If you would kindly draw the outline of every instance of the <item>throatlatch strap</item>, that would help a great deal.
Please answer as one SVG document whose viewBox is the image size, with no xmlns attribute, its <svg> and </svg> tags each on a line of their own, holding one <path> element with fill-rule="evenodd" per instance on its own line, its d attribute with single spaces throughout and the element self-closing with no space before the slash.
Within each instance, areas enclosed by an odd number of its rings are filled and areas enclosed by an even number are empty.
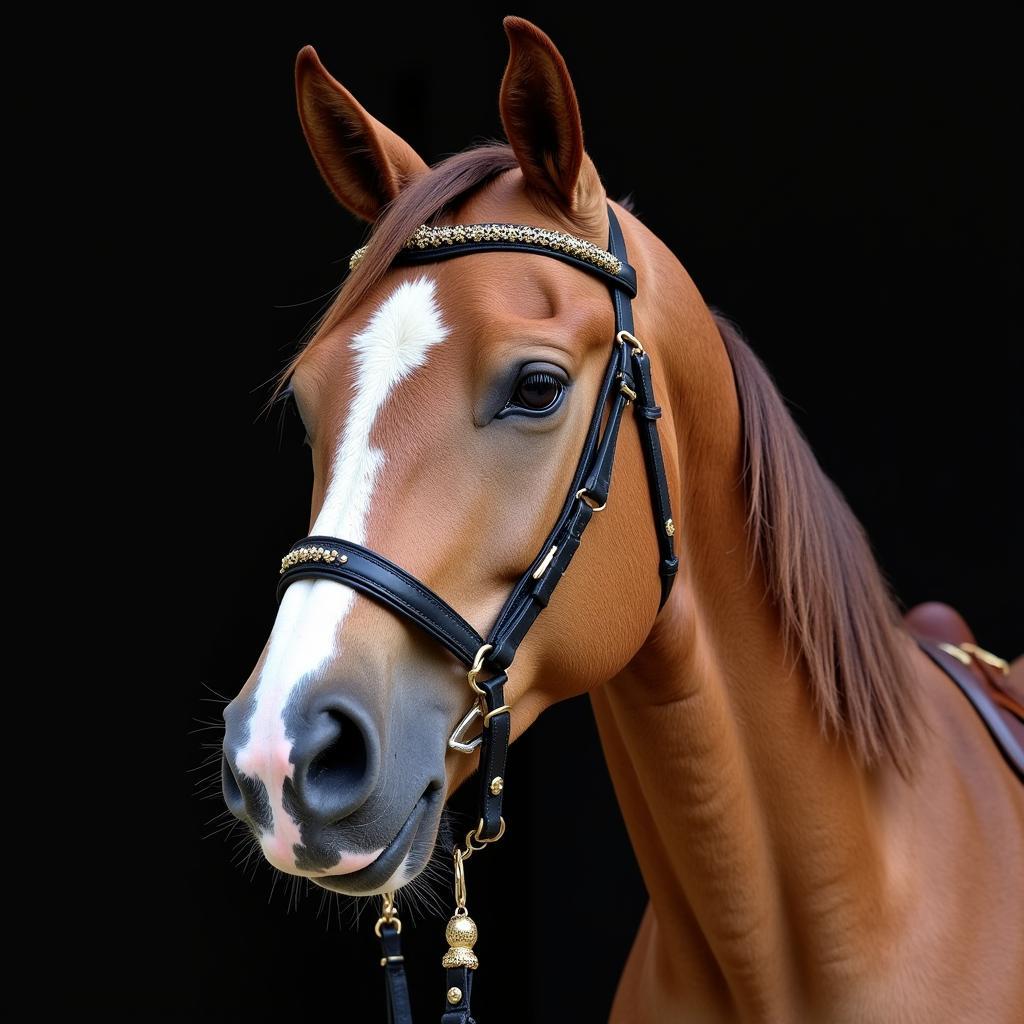
<svg viewBox="0 0 1024 1024">
<path fill-rule="evenodd" d="M 647 473 L 656 533 L 660 554 L 659 571 L 662 587 L 659 611 L 667 601 L 679 564 L 674 549 L 675 524 L 673 518 L 664 462 L 656 421 L 661 415 L 661 409 L 655 402 L 649 354 L 634 348 L 631 357 L 634 385 L 637 395 L 634 407 Z M 623 330 L 632 334 L 634 329 L 631 303 L 613 290 L 613 301 L 616 309 L 617 333 Z M 623 259 L 626 250 L 620 224 L 613 210 L 609 207 L 609 220 L 610 232 L 609 251 Z"/>
</svg>

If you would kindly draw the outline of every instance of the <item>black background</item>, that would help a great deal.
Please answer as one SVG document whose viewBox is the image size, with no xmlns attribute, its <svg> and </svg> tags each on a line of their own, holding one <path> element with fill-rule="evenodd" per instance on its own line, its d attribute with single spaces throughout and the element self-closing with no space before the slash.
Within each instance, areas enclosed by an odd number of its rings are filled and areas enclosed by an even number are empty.
<svg viewBox="0 0 1024 1024">
<path fill-rule="evenodd" d="M 735 318 L 769 368 L 821 461 L 866 527 L 882 566 L 904 606 L 939 597 L 961 608 L 983 645 L 1010 656 L 1021 652 L 1013 498 L 1020 472 L 1019 215 L 1009 146 L 1020 121 L 1005 48 L 1007 25 L 930 18 L 915 25 L 788 22 L 727 12 L 713 21 L 635 6 L 609 24 L 582 6 L 572 13 L 519 8 L 549 33 L 566 58 L 580 100 L 586 144 L 613 198 L 632 192 L 638 214 L 680 257 L 708 302 Z M 168 772 L 172 804 L 142 798 L 128 814 L 141 844 L 103 866 L 118 875 L 115 945 L 83 943 L 75 958 L 78 998 L 146 1010 L 178 1008 L 190 1018 L 255 1019 L 314 1013 L 341 1019 L 384 1019 L 371 906 L 353 931 L 351 910 L 320 909 L 319 891 L 293 899 L 265 865 L 241 871 L 212 819 L 222 804 L 196 799 L 196 768 L 217 732 L 192 732 L 220 712 L 211 690 L 232 697 L 249 673 L 274 619 L 273 565 L 307 525 L 310 473 L 297 425 L 257 417 L 271 379 L 328 303 L 366 229 L 337 206 L 318 176 L 296 118 L 292 75 L 295 55 L 306 42 L 368 109 L 432 162 L 501 131 L 496 97 L 507 54 L 500 9 L 477 4 L 465 15 L 342 7 L 321 16 L 282 17 L 162 46 L 156 29 L 147 40 L 158 74 L 137 58 L 123 69 L 132 112 L 148 110 L 151 81 L 159 78 L 160 117 L 145 116 L 145 156 L 122 172 L 135 183 L 128 215 L 148 242 L 147 327 L 167 335 L 145 404 L 160 467 L 170 562 L 163 567 L 168 609 L 148 614 L 152 682 L 133 686 L 132 722 L 158 716 L 171 744 L 156 759 Z M 588 705 L 581 700 L 551 710 L 511 752 L 507 839 L 472 865 L 471 901 L 482 935 L 475 1005 L 483 1022 L 604 1020 L 645 897 L 604 771 Z M 441 1012 L 443 918 L 407 928 L 407 951 L 419 1020 Z M 189 575 L 197 551 L 229 532 L 224 572 Z M 594 766 L 580 787 L 580 761 Z"/>
</svg>

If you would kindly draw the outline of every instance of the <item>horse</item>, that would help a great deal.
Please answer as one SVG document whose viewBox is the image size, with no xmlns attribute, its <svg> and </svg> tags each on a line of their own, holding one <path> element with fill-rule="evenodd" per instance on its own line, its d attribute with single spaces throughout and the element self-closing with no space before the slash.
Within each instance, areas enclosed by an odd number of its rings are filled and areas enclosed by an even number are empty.
<svg viewBox="0 0 1024 1024">
<path fill-rule="evenodd" d="M 504 18 L 510 53 L 499 93 L 506 142 L 482 143 L 431 166 L 329 74 L 310 45 L 296 57 L 296 92 L 301 125 L 323 179 L 343 207 L 374 226 L 369 243 L 311 338 L 280 373 L 273 395 L 296 403 L 315 466 L 309 530 L 377 550 L 450 603 L 484 637 L 516 583 L 538 563 L 586 437 L 616 324 L 605 283 L 562 261 L 504 249 L 420 265 L 395 260 L 423 224 L 528 224 L 604 251 L 615 215 L 637 277 L 632 336 L 649 356 L 671 520 L 652 528 L 646 459 L 639 430 L 619 430 L 614 480 L 556 593 L 522 644 L 503 690 L 512 741 L 555 701 L 589 693 L 615 791 L 650 899 L 620 980 L 610 1020 L 635 1024 L 671 1021 L 1013 1021 L 1024 1004 L 1024 888 L 998 880 L 1024 877 L 1024 788 L 925 637 L 983 681 L 1005 709 L 1021 711 L 1021 658 L 1011 668 L 983 649 L 954 609 L 934 603 L 901 616 L 855 516 L 815 459 L 765 368 L 733 321 L 707 305 L 680 261 L 628 205 L 609 198 L 584 144 L 581 116 L 567 65 L 548 35 L 523 18 Z M 440 646 L 383 602 L 330 578 L 304 578 L 285 589 L 270 636 L 244 687 L 224 711 L 223 790 L 229 810 L 249 825 L 272 866 L 344 895 L 392 894 L 418 877 L 431 857 L 445 800 L 471 777 L 477 762 L 452 747 L 469 696 L 463 671 Z M 667 597 L 657 570 L 668 531 L 678 549 L 677 580 Z"/>
</svg>

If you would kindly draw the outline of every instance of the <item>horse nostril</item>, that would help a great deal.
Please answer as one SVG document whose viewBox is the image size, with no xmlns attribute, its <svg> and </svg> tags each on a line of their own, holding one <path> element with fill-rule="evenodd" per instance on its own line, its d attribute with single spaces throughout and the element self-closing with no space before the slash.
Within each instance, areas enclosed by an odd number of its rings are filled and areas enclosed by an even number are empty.
<svg viewBox="0 0 1024 1024">
<path fill-rule="evenodd" d="M 313 713 L 308 730 L 297 743 L 293 754 L 296 766 L 295 776 L 297 795 L 305 809 L 322 823 L 332 823 L 349 815 L 365 801 L 374 784 L 376 771 L 375 749 L 371 747 L 372 728 L 357 715 L 331 699 Z"/>
<path fill-rule="evenodd" d="M 230 812 L 237 817 L 244 820 L 246 816 L 245 799 L 227 757 L 222 755 L 222 791 L 225 802 Z"/>
<path fill-rule="evenodd" d="M 307 786 L 339 790 L 351 788 L 359 783 L 365 775 L 367 758 L 366 746 L 358 726 L 342 712 L 335 709 L 327 709 L 320 714 L 331 718 L 337 736 L 314 756 L 307 771 Z"/>
</svg>

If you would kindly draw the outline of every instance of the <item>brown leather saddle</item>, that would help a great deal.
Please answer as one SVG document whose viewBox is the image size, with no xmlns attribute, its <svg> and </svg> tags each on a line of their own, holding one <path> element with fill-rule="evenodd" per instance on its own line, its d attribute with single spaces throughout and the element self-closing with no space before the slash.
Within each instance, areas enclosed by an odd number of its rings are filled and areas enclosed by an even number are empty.
<svg viewBox="0 0 1024 1024">
<path fill-rule="evenodd" d="M 979 647 L 965 621 L 952 607 L 938 603 L 918 605 L 905 615 L 905 623 L 923 651 L 944 671 L 950 676 L 978 714 L 1004 758 L 1019 780 L 1024 782 L 1024 695 L 1018 692 L 1010 678 L 1010 667 L 1005 660 Z"/>
</svg>

